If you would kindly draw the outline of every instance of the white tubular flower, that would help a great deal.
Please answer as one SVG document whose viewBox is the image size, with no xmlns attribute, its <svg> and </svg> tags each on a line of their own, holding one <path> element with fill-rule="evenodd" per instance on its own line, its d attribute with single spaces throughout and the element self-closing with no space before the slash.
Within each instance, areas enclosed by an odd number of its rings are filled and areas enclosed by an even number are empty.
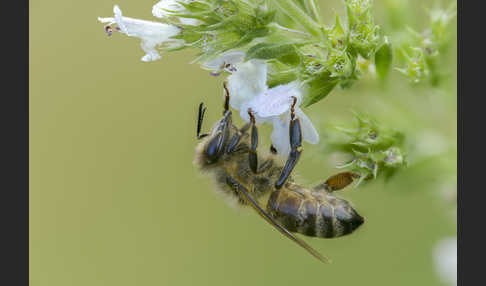
<svg viewBox="0 0 486 286">
<path fill-rule="evenodd" d="M 299 83 L 295 81 L 284 85 L 280 85 L 270 89 L 263 93 L 253 98 L 243 109 L 247 110 L 249 108 L 253 111 L 257 120 L 269 121 L 274 127 L 271 137 L 272 143 L 279 154 L 285 155 L 289 154 L 290 150 L 289 126 L 290 124 L 290 109 L 293 101 L 292 97 L 297 98 L 295 113 L 300 122 L 303 140 L 311 144 L 317 144 L 319 141 L 319 135 L 309 119 L 299 107 L 302 101 L 302 93 L 299 87 Z M 246 114 L 246 118 L 242 116 L 245 120 L 250 120 Z"/>
<path fill-rule="evenodd" d="M 141 47 L 147 53 L 140 59 L 145 62 L 154 61 L 160 59 L 161 57 L 156 47 L 164 43 L 169 44 L 181 44 L 182 40 L 170 39 L 173 36 L 177 35 L 181 32 L 180 28 L 171 25 L 149 21 L 131 18 L 127 17 L 123 17 L 122 13 L 119 7 L 115 4 L 114 9 L 114 18 L 98 18 L 99 21 L 103 23 L 109 23 L 105 26 L 105 30 L 110 36 L 112 31 L 111 25 L 117 24 L 116 30 L 129 36 L 140 38 L 142 40 Z"/>
<path fill-rule="evenodd" d="M 230 105 L 235 109 L 240 111 L 242 118 L 249 121 L 248 115 L 244 105 L 252 100 L 259 95 L 264 93 L 267 89 L 266 81 L 267 65 L 265 61 L 257 60 L 251 60 L 246 62 L 234 64 L 235 71 L 227 78 L 229 91 L 231 96 L 230 99 Z"/>
<path fill-rule="evenodd" d="M 441 240 L 437 243 L 434 252 L 435 267 L 438 275 L 440 279 L 443 283 L 453 286 L 457 285 L 457 239 L 454 237 L 449 237 Z"/>
<path fill-rule="evenodd" d="M 300 121 L 303 139 L 307 142 L 313 144 L 317 144 L 319 140 L 319 135 L 310 120 L 299 107 L 302 101 L 302 91 L 297 81 L 271 88 L 266 85 L 267 73 L 267 62 L 260 60 L 251 60 L 243 62 L 245 55 L 243 52 L 233 52 L 224 53 L 220 58 L 204 63 L 201 67 L 218 72 L 225 70 L 233 73 L 228 78 L 228 87 L 230 94 L 230 105 L 235 109 L 240 111 L 240 115 L 245 121 L 249 122 L 248 108 L 250 108 L 255 116 L 257 125 L 266 122 L 272 124 L 274 128 L 271 137 L 272 143 L 280 155 L 285 156 L 289 154 L 290 150 L 289 125 L 290 125 L 290 109 L 293 101 L 292 97 L 297 98 L 295 112 Z"/>
<path fill-rule="evenodd" d="M 266 80 L 267 66 L 266 62 L 261 60 L 251 60 L 244 63 L 245 53 L 241 51 L 230 51 L 224 53 L 217 58 L 202 64 L 201 67 L 212 71 L 211 75 L 218 75 L 223 71 L 231 72 L 232 73 L 228 78 L 228 88 L 231 95 L 230 104 L 233 108 L 246 114 L 246 118 L 242 115 L 243 118 L 248 119 L 248 115 L 241 108 L 244 103 L 248 102 L 259 94 L 264 93 L 267 89 Z"/>
<path fill-rule="evenodd" d="M 152 12 L 155 17 L 160 18 L 169 17 L 173 15 L 166 10 L 177 12 L 181 12 L 185 10 L 184 6 L 180 5 L 179 2 L 186 4 L 194 1 L 191 0 L 162 0 L 153 6 Z M 190 18 L 177 17 L 182 24 L 188 25 L 195 26 L 199 24 L 199 20 Z"/>
</svg>

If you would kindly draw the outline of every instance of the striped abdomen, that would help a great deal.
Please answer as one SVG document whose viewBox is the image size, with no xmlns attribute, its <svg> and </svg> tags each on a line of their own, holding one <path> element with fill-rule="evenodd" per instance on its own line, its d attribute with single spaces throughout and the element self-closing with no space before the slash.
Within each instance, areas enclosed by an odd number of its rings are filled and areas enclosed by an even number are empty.
<svg viewBox="0 0 486 286">
<path fill-rule="evenodd" d="M 323 192 L 314 192 L 295 186 L 291 189 L 283 188 L 272 193 L 267 204 L 267 210 L 269 214 L 291 232 L 295 232 L 310 236 L 329 238 L 342 236 L 351 233 L 356 229 L 364 222 L 364 218 L 357 214 L 347 201 Z"/>
</svg>

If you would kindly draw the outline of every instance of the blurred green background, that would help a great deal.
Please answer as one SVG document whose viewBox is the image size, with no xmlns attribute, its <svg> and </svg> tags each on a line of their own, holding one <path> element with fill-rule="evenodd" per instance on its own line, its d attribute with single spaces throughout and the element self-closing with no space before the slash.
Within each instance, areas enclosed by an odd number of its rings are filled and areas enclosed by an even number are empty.
<svg viewBox="0 0 486 286">
<path fill-rule="evenodd" d="M 202 100 L 208 105 L 205 130 L 221 115 L 223 77 L 212 77 L 197 65 L 189 64 L 196 52 L 163 53 L 161 61 L 146 63 L 139 61 L 143 54 L 139 40 L 118 34 L 107 37 L 96 17 L 112 17 L 113 4 L 119 4 L 125 16 L 153 20 L 151 9 L 155 1 L 40 1 L 30 0 L 30 263 L 31 285 L 117 285 L 348 285 L 441 285 L 434 270 L 432 251 L 435 243 L 444 236 L 455 235 L 455 203 L 446 202 L 442 195 L 443 189 L 455 189 L 456 153 L 456 57 L 455 38 L 444 68 L 452 76 L 441 88 L 411 87 L 403 77 L 394 71 L 387 86 L 383 89 L 373 80 L 365 77 L 349 90 L 336 90 L 327 98 L 305 111 L 321 131 L 328 122 L 339 120 L 353 121 L 351 109 L 370 112 L 414 138 L 423 152 L 432 154 L 399 174 L 388 183 L 377 180 L 357 189 L 349 188 L 339 194 L 349 199 L 366 219 L 366 223 L 353 235 L 333 240 L 303 238 L 315 248 L 333 259 L 333 265 L 323 265 L 276 231 L 253 212 L 231 209 L 214 191 L 209 179 L 200 175 L 193 165 L 197 106 Z M 395 21 L 403 21 L 420 31 L 426 21 L 426 8 L 430 8 L 435 1 L 380 1 L 376 0 L 376 22 L 385 27 Z M 323 151 L 326 147 L 322 139 L 319 145 L 305 145 L 305 154 L 296 169 L 299 181 L 312 186 L 335 172 L 336 161 Z M 330 24 L 334 10 L 344 15 L 341 1 L 321 1 L 321 10 Z M 398 5 L 396 14 L 386 12 L 392 5 Z M 265 126 L 261 137 L 268 137 L 270 128 Z M 261 148 L 268 148 L 268 140 L 264 140 Z"/>
</svg>

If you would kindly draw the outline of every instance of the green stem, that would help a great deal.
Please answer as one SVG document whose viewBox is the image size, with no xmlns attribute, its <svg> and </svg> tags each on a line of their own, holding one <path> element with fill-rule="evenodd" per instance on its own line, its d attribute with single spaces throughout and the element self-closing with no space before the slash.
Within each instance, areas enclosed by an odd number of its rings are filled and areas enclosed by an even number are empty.
<svg viewBox="0 0 486 286">
<path fill-rule="evenodd" d="M 319 23 L 321 23 L 321 22 L 318 5 L 315 0 L 309 0 L 308 3 L 309 1 L 310 8 L 316 21 Z"/>
<path fill-rule="evenodd" d="M 314 36 L 318 37 L 322 37 L 323 35 L 321 32 L 322 27 L 318 24 L 308 15 L 298 7 L 295 3 L 290 0 L 270 0 L 273 4 L 299 24 L 303 26 L 308 32 Z"/>
<path fill-rule="evenodd" d="M 268 25 L 271 26 L 272 26 L 277 28 L 283 31 L 295 33 L 300 35 L 308 37 L 312 37 L 312 35 L 311 35 L 306 32 L 301 31 L 292 29 L 282 26 L 275 22 L 276 23 L 272 23 Z"/>
</svg>

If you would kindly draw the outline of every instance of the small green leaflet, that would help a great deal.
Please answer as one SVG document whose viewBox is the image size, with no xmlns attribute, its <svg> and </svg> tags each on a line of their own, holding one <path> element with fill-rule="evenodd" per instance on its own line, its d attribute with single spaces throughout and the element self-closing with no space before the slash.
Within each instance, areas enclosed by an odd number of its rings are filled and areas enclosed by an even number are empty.
<svg viewBox="0 0 486 286">
<path fill-rule="evenodd" d="M 377 51 L 376 51 L 374 60 L 377 74 L 381 80 L 384 80 L 387 76 L 391 68 L 393 56 L 392 50 L 392 46 L 390 42 L 389 43 L 387 39 L 385 36 L 385 41 Z"/>
<path fill-rule="evenodd" d="M 274 59 L 282 57 L 296 52 L 295 43 L 259 43 L 249 49 L 246 54 L 245 61 L 252 59 Z"/>
</svg>

